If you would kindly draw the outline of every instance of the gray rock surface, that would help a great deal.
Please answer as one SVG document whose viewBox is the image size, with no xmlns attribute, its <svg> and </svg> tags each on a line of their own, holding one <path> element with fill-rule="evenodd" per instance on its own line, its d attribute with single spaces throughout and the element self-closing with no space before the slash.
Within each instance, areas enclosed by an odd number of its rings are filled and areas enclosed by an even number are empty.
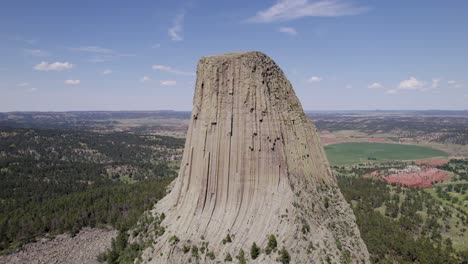
<svg viewBox="0 0 468 264">
<path fill-rule="evenodd" d="M 366 246 L 361 239 L 352 211 L 339 190 L 330 169 L 314 124 L 304 113 L 290 83 L 280 68 L 265 54 L 258 52 L 240 52 L 202 58 L 198 64 L 193 110 L 180 171 L 172 190 L 166 197 L 156 204 L 152 213 L 156 215 L 164 213 L 166 219 L 161 223 L 165 228 L 164 234 L 155 238 L 153 246 L 146 249 L 143 255 L 143 262 L 160 263 L 213 263 L 222 262 L 228 253 L 235 259 L 241 249 L 245 251 L 248 263 L 274 263 L 279 256 L 276 250 L 267 255 L 263 251 L 257 259 L 250 260 L 250 247 L 254 242 L 262 249 L 267 248 L 267 235 L 275 235 L 280 248 L 285 247 L 291 258 L 291 263 L 369 263 L 369 257 Z M 199 249 L 198 255 L 186 250 L 195 246 Z M 222 243 L 229 233 L 232 242 Z"/>
<path fill-rule="evenodd" d="M 59 235 L 52 239 L 48 239 L 44 238 L 36 242 L 27 244 L 19 251 L 8 255 L 0 256 L 0 263 L 11 264 L 50 264 L 55 263 L 60 264 L 65 263 L 67 264 L 98 263 L 96 257 L 102 252 L 111 247 L 111 240 L 117 236 L 117 230 L 112 230 L 84 228 L 76 236 L 71 237 L 67 234 Z"/>
</svg>

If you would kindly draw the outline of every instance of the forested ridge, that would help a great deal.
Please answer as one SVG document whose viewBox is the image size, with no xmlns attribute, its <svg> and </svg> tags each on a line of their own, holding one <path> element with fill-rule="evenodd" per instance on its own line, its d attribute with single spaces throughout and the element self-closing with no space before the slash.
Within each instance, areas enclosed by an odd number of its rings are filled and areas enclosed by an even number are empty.
<svg viewBox="0 0 468 264">
<path fill-rule="evenodd" d="M 113 132 L 104 134 L 87 131 L 79 131 L 67 129 L 35 129 L 1 128 L 0 134 L 0 252 L 6 253 L 39 236 L 47 234 L 51 235 L 67 232 L 74 234 L 85 226 L 110 226 L 121 229 L 132 225 L 143 211 L 148 209 L 165 194 L 165 188 L 177 173 L 177 160 L 182 151 L 184 140 L 166 136 Z"/>
<path fill-rule="evenodd" d="M 145 245 L 127 244 L 125 239 L 142 218 L 142 213 L 150 208 L 165 195 L 167 185 L 175 178 L 184 143 L 183 139 L 146 133 L 113 132 L 99 133 L 86 130 L 58 129 L 0 128 L 0 254 L 11 252 L 22 245 L 46 234 L 50 236 L 66 232 L 74 235 L 83 227 L 111 227 L 121 231 L 106 255 L 101 255 L 102 260 L 117 263 L 138 257 Z M 377 169 L 402 168 L 407 164 L 395 161 L 364 166 L 333 166 L 342 193 L 353 208 L 361 234 L 369 250 L 372 263 L 467 263 L 468 251 L 459 245 L 467 235 L 468 217 L 464 207 L 467 185 L 468 160 L 453 160 L 439 168 L 457 175 L 449 182 L 430 189 L 397 187 L 377 179 L 361 178 Z"/>
<path fill-rule="evenodd" d="M 380 179 L 364 178 L 357 176 L 350 176 L 351 169 L 343 167 L 334 167 L 340 188 L 347 201 L 352 205 L 362 237 L 368 248 L 373 263 L 466 263 L 468 259 L 468 249 L 454 249 L 452 238 L 445 236 L 450 231 L 457 231 L 456 236 L 462 239 L 466 236 L 466 226 L 468 226 L 468 215 L 457 207 L 449 208 L 422 189 L 393 186 Z"/>
</svg>

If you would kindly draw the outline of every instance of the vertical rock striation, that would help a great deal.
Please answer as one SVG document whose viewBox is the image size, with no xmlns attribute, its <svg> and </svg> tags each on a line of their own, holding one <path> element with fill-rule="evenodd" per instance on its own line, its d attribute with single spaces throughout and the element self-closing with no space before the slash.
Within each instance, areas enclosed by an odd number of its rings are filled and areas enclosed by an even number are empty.
<svg viewBox="0 0 468 264">
<path fill-rule="evenodd" d="M 360 237 L 352 211 L 337 187 L 336 180 L 331 172 L 315 126 L 304 113 L 291 85 L 282 71 L 269 57 L 259 52 L 240 52 L 202 58 L 198 64 L 194 104 L 183 157 L 179 174 L 170 193 L 156 204 L 152 214 L 165 214 L 164 222 L 165 232 L 156 238 L 154 244 L 143 253 L 143 260 L 155 263 L 187 263 L 191 257 L 193 262 L 210 263 L 222 262 L 228 253 L 234 258 L 242 248 L 247 253 L 254 242 L 264 249 L 268 244 L 267 235 L 275 235 L 279 248 L 284 247 L 289 253 L 292 263 L 320 263 L 330 261 L 336 263 L 352 262 L 369 263 L 367 248 Z M 271 263 L 276 261 L 279 253 L 273 252 L 268 255 L 264 253 L 248 263 Z M 197 255 L 186 250 L 194 246 L 204 250 Z M 225 240 L 229 233 L 231 242 Z"/>
</svg>

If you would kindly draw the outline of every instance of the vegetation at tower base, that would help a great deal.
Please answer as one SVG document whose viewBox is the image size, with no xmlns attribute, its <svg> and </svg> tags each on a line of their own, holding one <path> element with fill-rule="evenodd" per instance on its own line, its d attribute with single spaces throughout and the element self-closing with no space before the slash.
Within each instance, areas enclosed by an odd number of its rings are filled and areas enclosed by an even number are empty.
<svg viewBox="0 0 468 264">
<path fill-rule="evenodd" d="M 144 262 L 157 263 L 185 263 L 193 260 L 202 263 L 215 263 L 231 256 L 250 263 L 269 263 L 279 261 L 285 263 L 341 262 L 342 258 L 365 263 L 369 263 L 369 254 L 358 230 L 352 210 L 343 197 L 332 174 L 315 126 L 304 113 L 291 85 L 282 71 L 273 60 L 259 52 L 241 52 L 201 58 L 198 66 L 193 109 L 178 177 L 175 181 L 170 193 L 155 205 L 154 209 L 148 213 L 154 216 L 165 214 L 165 219 L 159 224 L 165 231 L 155 237 L 156 230 L 152 229 L 145 233 L 130 237 L 129 241 L 153 241 L 152 246 L 144 249 L 140 259 Z M 254 243 L 260 248 L 267 248 L 272 237 L 276 243 L 269 254 L 258 254 L 253 250 L 254 259 L 246 252 Z M 179 243 L 172 243 L 175 236 L 179 239 Z M 191 248 L 191 254 L 186 253 L 187 246 Z"/>
</svg>

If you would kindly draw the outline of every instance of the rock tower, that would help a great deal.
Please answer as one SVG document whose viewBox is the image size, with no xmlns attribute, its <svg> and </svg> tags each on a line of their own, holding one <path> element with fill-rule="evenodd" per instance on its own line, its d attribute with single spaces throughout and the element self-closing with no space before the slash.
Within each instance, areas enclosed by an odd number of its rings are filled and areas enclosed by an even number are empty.
<svg viewBox="0 0 468 264">
<path fill-rule="evenodd" d="M 369 263 L 369 255 L 358 230 L 352 210 L 343 197 L 332 174 L 315 126 L 305 114 L 286 76 L 273 60 L 261 52 L 240 52 L 201 58 L 197 67 L 197 77 L 192 114 L 179 174 L 173 185 L 171 192 L 155 206 L 151 213 L 160 219 L 163 232 L 154 230 L 153 245 L 144 251 L 143 262 L 160 263 L 222 263 L 229 254 L 234 261 L 243 249 L 247 263 L 273 263 L 289 255 L 290 263 Z M 249 251 L 254 242 L 260 249 L 260 255 L 253 260 Z M 269 237 L 277 242 L 276 248 L 269 241 Z"/>
</svg>

